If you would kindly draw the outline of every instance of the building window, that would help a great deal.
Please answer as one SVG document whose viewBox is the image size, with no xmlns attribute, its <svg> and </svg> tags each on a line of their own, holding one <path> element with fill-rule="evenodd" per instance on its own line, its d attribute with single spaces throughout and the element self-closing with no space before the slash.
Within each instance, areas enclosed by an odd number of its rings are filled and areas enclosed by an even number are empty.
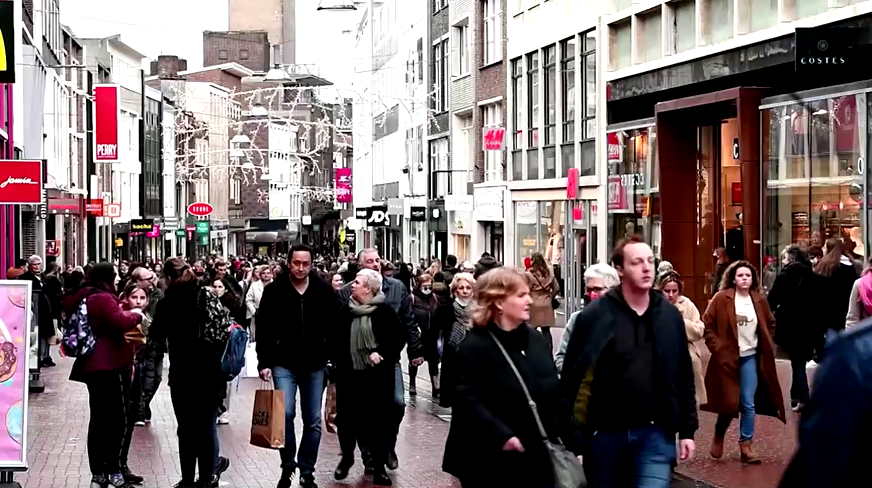
<svg viewBox="0 0 872 488">
<path fill-rule="evenodd" d="M 545 119 L 545 145 L 554 145 L 556 137 L 556 46 L 552 45 L 544 49 L 545 90 L 544 88 L 546 110 Z"/>
<path fill-rule="evenodd" d="M 596 138 L 596 123 L 595 119 L 597 98 L 596 97 L 596 32 L 592 30 L 582 34 L 583 50 L 581 61 L 583 78 L 582 83 L 583 92 L 581 100 L 583 100 L 582 127 L 582 140 L 590 140 Z"/>
<path fill-rule="evenodd" d="M 696 4 L 695 0 L 683 0 L 670 4 L 673 10 L 673 39 L 674 43 L 673 50 L 674 53 L 680 53 L 694 48 L 696 43 L 696 24 L 695 20 L 696 14 Z"/>
<path fill-rule="evenodd" d="M 448 64 L 449 58 L 448 39 L 436 43 L 433 47 L 433 56 L 434 62 L 433 67 L 434 93 L 432 98 L 433 102 L 432 108 L 437 112 L 445 112 L 448 108 L 447 92 L 448 76 Z"/>
<path fill-rule="evenodd" d="M 499 149 L 492 149 L 484 148 L 484 158 L 485 162 L 484 175 L 484 181 L 497 181 L 501 180 L 502 172 L 501 162 L 503 151 Z M 483 132 L 486 136 L 489 131 L 499 133 L 499 129 L 503 129 L 502 106 L 499 102 L 482 107 Z"/>
<path fill-rule="evenodd" d="M 239 59 L 242 60 L 248 60 L 249 58 L 249 50 L 245 49 L 241 49 L 239 52 Z"/>
<path fill-rule="evenodd" d="M 656 9 L 637 15 L 637 31 L 638 33 L 636 62 L 641 63 L 648 62 L 662 58 L 662 16 L 661 9 L 658 5 Z"/>
<path fill-rule="evenodd" d="M 563 142 L 570 142 L 574 140 L 575 122 L 576 91 L 575 74 L 576 37 L 561 41 L 561 70 L 563 85 L 563 93 L 562 104 Z"/>
<path fill-rule="evenodd" d="M 222 49 L 218 51 L 218 59 L 221 60 L 228 60 L 228 50 L 224 49 Z"/>
<path fill-rule="evenodd" d="M 632 62 L 632 29 L 630 20 L 626 20 L 609 25 L 609 33 L 610 41 L 609 58 L 609 70 L 620 70 L 631 66 Z"/>
<path fill-rule="evenodd" d="M 502 21 L 501 0 L 485 0 L 483 12 L 484 32 L 483 60 L 486 65 L 502 60 Z"/>
<path fill-rule="evenodd" d="M 454 26 L 452 29 L 452 49 L 454 60 L 452 68 L 453 76 L 457 77 L 465 75 L 469 73 L 469 33 L 468 24 Z"/>
<path fill-rule="evenodd" d="M 523 69 L 521 57 L 512 61 L 511 65 L 512 71 L 512 93 L 514 109 L 512 115 L 512 128 L 514 132 L 513 143 L 513 150 L 521 149 L 523 145 L 524 103 L 523 102 Z"/>
<path fill-rule="evenodd" d="M 450 194 L 451 188 L 448 147 L 448 138 L 441 138 L 430 142 L 430 149 L 431 185 L 431 197 L 435 199 L 444 198 L 445 195 Z"/>
<path fill-rule="evenodd" d="M 235 204 L 241 204 L 241 180 L 234 178 L 231 181 L 231 187 L 230 189 L 231 193 L 230 198 L 231 196 L 231 201 Z"/>
<path fill-rule="evenodd" d="M 538 91 L 539 87 L 539 54 L 538 51 L 527 55 L 527 82 L 528 120 L 528 148 L 536 148 L 539 144 L 538 120 L 539 118 L 540 104 Z"/>
<path fill-rule="evenodd" d="M 448 6 L 448 0 L 433 0 L 434 10 L 433 8 L 434 13 L 439 11 Z"/>
</svg>

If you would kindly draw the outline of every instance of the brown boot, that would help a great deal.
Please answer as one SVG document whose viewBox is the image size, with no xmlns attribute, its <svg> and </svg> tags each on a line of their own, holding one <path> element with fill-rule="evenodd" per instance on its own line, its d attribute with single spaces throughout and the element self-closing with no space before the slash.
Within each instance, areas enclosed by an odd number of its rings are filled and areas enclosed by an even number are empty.
<svg viewBox="0 0 872 488">
<path fill-rule="evenodd" d="M 713 439 L 710 452 L 711 456 L 715 459 L 719 459 L 723 456 L 724 440 L 724 436 L 720 435 L 716 433 Z"/>
<path fill-rule="evenodd" d="M 753 440 L 747 440 L 745 441 L 740 441 L 739 443 L 741 458 L 741 462 L 749 464 L 757 464 L 762 463 L 760 459 L 753 449 Z"/>
</svg>

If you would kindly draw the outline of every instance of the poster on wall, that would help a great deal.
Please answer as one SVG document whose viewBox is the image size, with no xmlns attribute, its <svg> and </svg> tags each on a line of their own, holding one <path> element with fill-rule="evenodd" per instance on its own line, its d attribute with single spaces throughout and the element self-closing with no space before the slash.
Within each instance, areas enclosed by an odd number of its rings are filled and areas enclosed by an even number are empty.
<svg viewBox="0 0 872 488">
<path fill-rule="evenodd" d="M 31 313 L 32 294 L 30 281 L 8 280 L 0 280 L 0 470 L 17 469 L 27 469 L 27 419 L 29 380 L 30 376 L 28 366 L 31 341 L 31 328 L 29 324 Z"/>
</svg>

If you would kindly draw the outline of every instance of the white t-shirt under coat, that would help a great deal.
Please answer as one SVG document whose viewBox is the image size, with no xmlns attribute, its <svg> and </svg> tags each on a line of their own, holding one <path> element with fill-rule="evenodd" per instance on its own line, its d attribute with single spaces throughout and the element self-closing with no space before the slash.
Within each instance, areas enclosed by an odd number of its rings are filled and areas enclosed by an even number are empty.
<svg viewBox="0 0 872 488">
<path fill-rule="evenodd" d="M 757 328 L 757 316 L 753 301 L 750 295 L 742 295 L 737 291 L 735 297 L 735 310 L 737 322 L 740 357 L 755 355 L 758 342 Z"/>
</svg>

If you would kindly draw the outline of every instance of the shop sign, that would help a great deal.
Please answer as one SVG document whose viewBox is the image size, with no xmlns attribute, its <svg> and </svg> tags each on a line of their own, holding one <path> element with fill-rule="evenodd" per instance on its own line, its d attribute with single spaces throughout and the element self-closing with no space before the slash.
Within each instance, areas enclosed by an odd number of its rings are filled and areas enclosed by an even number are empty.
<svg viewBox="0 0 872 488">
<path fill-rule="evenodd" d="M 579 172 L 577 168 L 569 168 L 567 174 L 567 189 L 566 198 L 569 200 L 573 200 L 577 199 L 578 195 L 578 186 Z"/>
<path fill-rule="evenodd" d="M 29 367 L 36 367 L 33 356 L 29 356 L 31 329 L 28 316 L 31 309 L 32 286 L 31 281 L 5 280 L 0 282 L 0 303 L 5 305 L 0 307 L 0 351 L 3 357 L 3 367 L 0 367 L 0 381 L 3 385 L 3 393 L 0 397 L 0 411 L 4 411 L 0 445 L 0 467 L 4 470 L 23 470 L 27 468 L 28 415 Z"/>
<path fill-rule="evenodd" d="M 866 31 L 853 27 L 827 25 L 809 28 L 795 28 L 795 71 L 830 73 L 841 70 L 857 67 L 857 62 L 865 63 L 867 59 L 857 54 L 857 40 L 861 38 Z"/>
<path fill-rule="evenodd" d="M 352 203 L 352 168 L 337 168 L 335 171 L 335 183 L 334 181 L 336 198 L 337 203 Z"/>
<path fill-rule="evenodd" d="M 349 247 L 353 249 L 355 245 L 356 241 L 356 232 L 352 230 L 346 230 L 345 237 L 345 242 Z"/>
<path fill-rule="evenodd" d="M 493 187 L 489 188 L 478 188 L 474 190 L 474 220 L 479 221 L 500 222 L 504 221 L 504 197 L 505 191 L 504 187 Z"/>
<path fill-rule="evenodd" d="M 0 160 L 0 204 L 41 204 L 43 200 L 43 161 L 35 160 Z"/>
<path fill-rule="evenodd" d="M 80 205 L 78 199 L 48 199 L 48 211 L 53 214 L 79 215 L 80 211 Z"/>
<path fill-rule="evenodd" d="M 373 227 L 385 227 L 389 225 L 388 206 L 381 206 L 379 207 L 373 207 L 367 208 L 367 225 Z"/>
<path fill-rule="evenodd" d="M 186 235 L 186 229 L 177 229 L 175 232 L 175 236 L 178 237 L 185 237 Z"/>
<path fill-rule="evenodd" d="M 410 209 L 410 221 L 419 221 L 421 222 L 426 221 L 426 207 L 416 206 L 411 206 Z"/>
<path fill-rule="evenodd" d="M 210 215 L 213 211 L 213 207 L 211 204 L 203 202 L 199 202 L 190 204 L 187 209 L 189 214 L 196 216 L 206 216 Z"/>
<path fill-rule="evenodd" d="M 0 83 L 9 84 L 15 83 L 16 65 L 15 50 L 16 40 L 21 36 L 16 32 L 14 19 L 17 3 L 13 1 L 0 2 Z"/>
<path fill-rule="evenodd" d="M 105 217 L 112 218 L 121 218 L 121 204 L 113 203 L 105 205 L 104 211 Z"/>
<path fill-rule="evenodd" d="M 484 150 L 493 150 L 498 151 L 504 149 L 505 128 L 500 127 L 485 127 L 483 133 L 483 144 Z"/>
<path fill-rule="evenodd" d="M 210 225 L 208 221 L 197 221 L 195 224 L 196 233 L 199 234 L 204 234 L 208 235 L 210 231 Z"/>
<path fill-rule="evenodd" d="M 356 219 L 365 220 L 367 219 L 367 208 L 356 208 L 355 211 L 355 217 Z"/>
<path fill-rule="evenodd" d="M 474 207 L 473 205 L 474 199 L 472 195 L 445 195 L 444 199 L 445 211 L 467 212 L 472 211 Z"/>
<path fill-rule="evenodd" d="M 388 198 L 388 207 L 387 214 L 391 215 L 404 216 L 404 204 L 402 198 Z"/>
<path fill-rule="evenodd" d="M 156 238 L 160 237 L 161 233 L 161 229 L 160 225 L 154 224 L 151 230 L 146 233 L 146 237 L 151 238 Z"/>
<path fill-rule="evenodd" d="M 615 132 L 607 134 L 608 154 L 608 163 L 619 163 L 623 161 L 623 147 L 621 143 L 621 138 L 620 133 Z"/>
<path fill-rule="evenodd" d="M 46 250 L 45 252 L 47 256 L 58 256 L 60 253 L 60 240 L 46 240 Z"/>
<path fill-rule="evenodd" d="M 139 219 L 135 220 L 131 220 L 130 225 L 130 231 L 135 232 L 149 232 L 153 230 L 154 224 L 153 220 L 147 219 Z"/>
<path fill-rule="evenodd" d="M 118 150 L 119 140 L 120 94 L 121 89 L 119 85 L 104 84 L 94 86 L 94 153 L 96 162 L 119 162 Z"/>
<path fill-rule="evenodd" d="M 103 216 L 104 210 L 104 201 L 101 199 L 93 199 L 85 204 L 87 213 L 92 216 Z"/>
<path fill-rule="evenodd" d="M 124 246 L 124 241 L 120 238 L 116 238 L 114 242 L 116 247 L 120 247 L 119 248 Z"/>
</svg>

